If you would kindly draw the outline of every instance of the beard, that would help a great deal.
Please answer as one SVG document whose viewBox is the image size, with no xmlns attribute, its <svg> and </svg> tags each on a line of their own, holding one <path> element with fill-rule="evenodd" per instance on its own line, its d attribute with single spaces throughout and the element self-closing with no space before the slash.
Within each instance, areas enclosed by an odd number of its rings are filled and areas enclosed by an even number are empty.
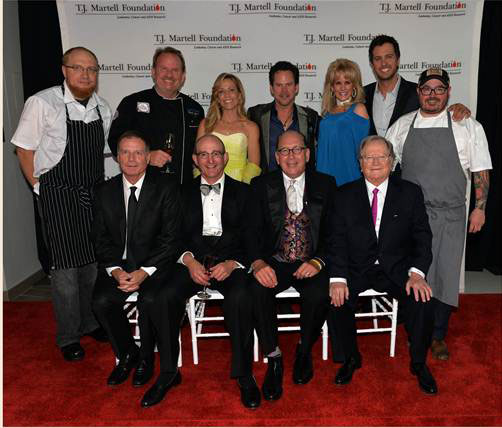
<svg viewBox="0 0 502 428">
<path fill-rule="evenodd" d="M 66 82 L 66 83 L 72 94 L 74 98 L 80 100 L 84 100 L 88 98 L 92 95 L 96 88 L 96 84 L 86 87 L 88 88 L 77 87 L 71 84 L 67 81 Z"/>
<path fill-rule="evenodd" d="M 431 97 L 421 103 L 421 111 L 427 114 L 438 114 L 442 112 L 446 107 L 448 103 L 449 97 L 448 97 L 441 102 L 441 99 L 436 97 Z M 433 104 L 429 104 L 429 102 L 433 102 Z"/>
</svg>

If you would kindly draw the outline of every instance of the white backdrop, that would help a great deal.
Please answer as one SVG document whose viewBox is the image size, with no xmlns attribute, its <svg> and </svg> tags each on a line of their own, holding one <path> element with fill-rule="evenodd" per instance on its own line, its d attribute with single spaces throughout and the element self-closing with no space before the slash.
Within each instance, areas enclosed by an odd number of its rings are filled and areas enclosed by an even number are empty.
<svg viewBox="0 0 502 428">
<path fill-rule="evenodd" d="M 392 35 L 398 40 L 401 50 L 400 74 L 406 79 L 416 82 L 421 71 L 429 66 L 438 65 L 450 72 L 452 88 L 451 102 L 463 102 L 475 115 L 480 32 L 483 0 L 448 1 L 409 1 L 393 2 L 371 1 L 191 1 L 78 1 L 58 0 L 58 9 L 64 50 L 77 45 L 85 46 L 95 52 L 100 61 L 99 92 L 115 110 L 123 96 L 152 86 L 150 71 L 153 52 L 157 47 L 172 46 L 182 50 L 187 63 L 187 78 L 183 91 L 199 101 L 207 111 L 212 85 L 219 72 L 236 73 L 243 82 L 246 92 L 246 107 L 271 101 L 268 84 L 268 70 L 276 61 L 287 60 L 297 64 L 301 73 L 298 103 L 320 110 L 320 97 L 326 69 L 330 62 L 341 57 L 356 61 L 361 68 L 364 85 L 374 81 L 368 58 L 368 46 L 373 37 L 382 33 Z M 112 159 L 107 159 L 107 171 L 115 168 Z"/>
</svg>

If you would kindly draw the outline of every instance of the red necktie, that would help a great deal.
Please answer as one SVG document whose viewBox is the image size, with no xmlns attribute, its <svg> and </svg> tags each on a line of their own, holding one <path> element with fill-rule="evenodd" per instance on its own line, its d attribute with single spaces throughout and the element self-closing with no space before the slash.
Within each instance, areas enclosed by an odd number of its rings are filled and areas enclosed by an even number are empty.
<svg viewBox="0 0 502 428">
<path fill-rule="evenodd" d="M 374 225 L 376 225 L 376 222 L 378 210 L 378 199 L 377 194 L 379 190 L 377 189 L 379 188 L 375 188 L 373 191 L 373 197 L 371 206 L 372 214 Z"/>
</svg>

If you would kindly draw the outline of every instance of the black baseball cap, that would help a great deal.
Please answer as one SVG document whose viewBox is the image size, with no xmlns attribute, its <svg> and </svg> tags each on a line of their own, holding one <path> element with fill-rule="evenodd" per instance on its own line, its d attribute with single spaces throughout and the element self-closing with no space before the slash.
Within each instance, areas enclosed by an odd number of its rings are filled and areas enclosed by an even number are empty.
<svg viewBox="0 0 502 428">
<path fill-rule="evenodd" d="M 430 68 L 425 70 L 420 74 L 419 81 L 419 87 L 423 86 L 426 82 L 432 79 L 437 79 L 441 81 L 445 86 L 449 87 L 450 81 L 449 75 L 444 69 L 438 68 Z"/>
</svg>

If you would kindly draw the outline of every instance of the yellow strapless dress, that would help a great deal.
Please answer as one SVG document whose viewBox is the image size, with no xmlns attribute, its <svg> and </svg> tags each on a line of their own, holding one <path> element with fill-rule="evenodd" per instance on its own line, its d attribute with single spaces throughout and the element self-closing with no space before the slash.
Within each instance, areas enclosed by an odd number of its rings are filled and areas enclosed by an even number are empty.
<svg viewBox="0 0 502 428">
<path fill-rule="evenodd" d="M 250 184 L 249 183 L 253 177 L 260 175 L 261 169 L 258 165 L 248 162 L 247 158 L 248 146 L 247 136 L 243 133 L 239 132 L 234 134 L 226 135 L 216 132 L 211 133 L 222 140 L 229 157 L 229 160 L 225 168 L 225 173 L 236 180 Z M 198 169 L 196 175 L 200 175 Z"/>
</svg>

